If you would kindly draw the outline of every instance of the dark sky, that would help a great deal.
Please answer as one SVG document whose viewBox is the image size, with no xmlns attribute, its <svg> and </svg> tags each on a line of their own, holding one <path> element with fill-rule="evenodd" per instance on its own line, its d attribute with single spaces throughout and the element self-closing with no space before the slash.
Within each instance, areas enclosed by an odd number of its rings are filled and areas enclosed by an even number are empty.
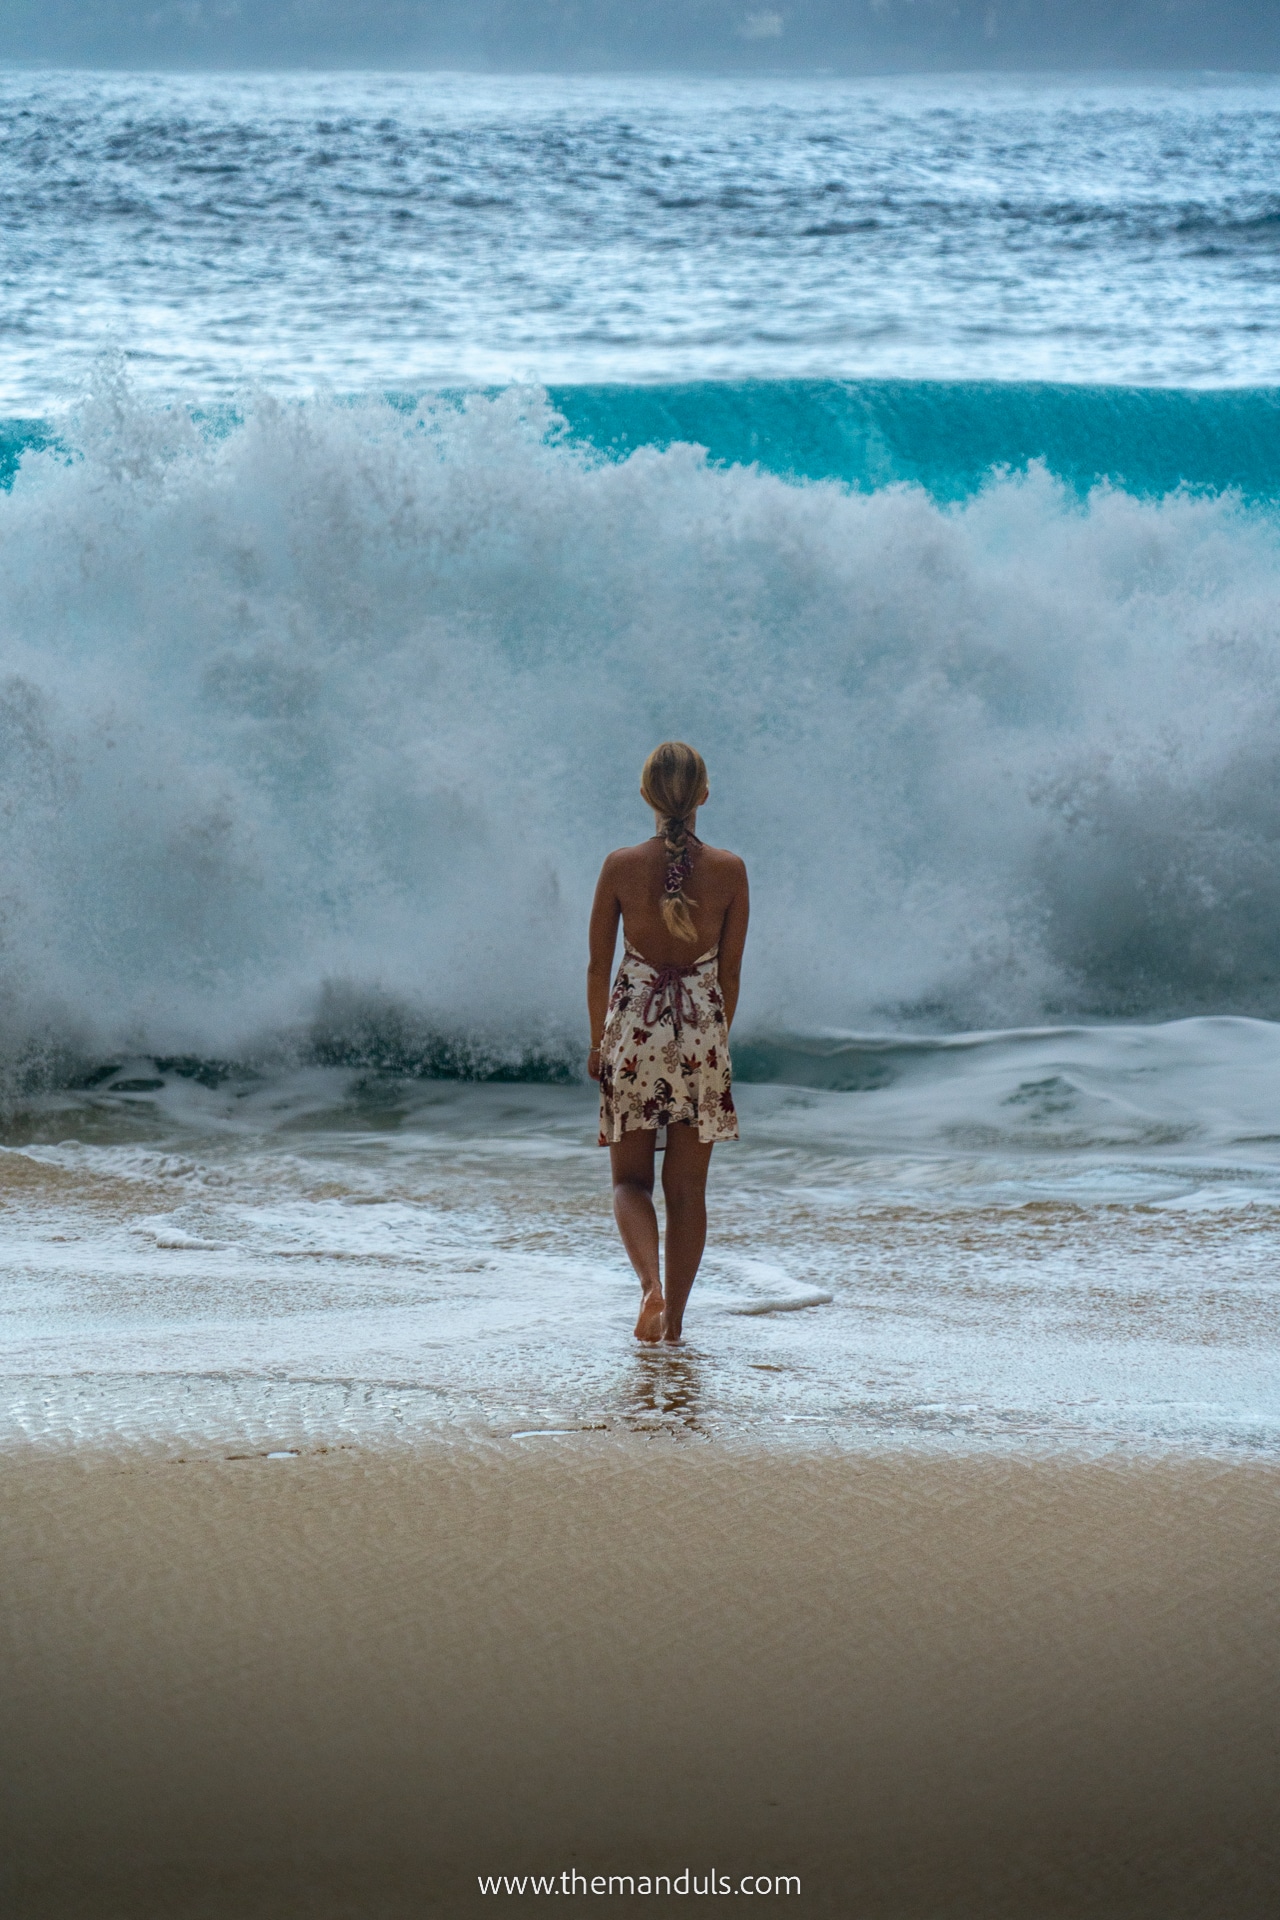
<svg viewBox="0 0 1280 1920">
<path fill-rule="evenodd" d="M 495 70 L 624 70 L 868 72 L 997 69 L 1171 69 L 1280 70 L 1280 0 L 0 0 L 0 62 L 137 67 L 455 67 Z"/>
</svg>

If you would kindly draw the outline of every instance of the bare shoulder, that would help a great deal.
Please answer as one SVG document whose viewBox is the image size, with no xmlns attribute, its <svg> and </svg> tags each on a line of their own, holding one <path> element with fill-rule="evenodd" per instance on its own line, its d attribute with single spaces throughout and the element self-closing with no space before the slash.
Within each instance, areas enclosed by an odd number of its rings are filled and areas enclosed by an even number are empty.
<svg viewBox="0 0 1280 1920">
<path fill-rule="evenodd" d="M 647 850 L 644 845 L 614 849 L 605 856 L 600 871 L 598 886 L 606 889 L 623 890 L 644 867 Z"/>
<path fill-rule="evenodd" d="M 644 863 L 652 854 L 652 841 L 624 847 L 615 849 L 606 855 L 602 868 L 602 873 L 620 872 Z"/>
<path fill-rule="evenodd" d="M 709 859 L 726 880 L 745 882 L 747 875 L 745 862 L 738 854 L 703 843 L 703 857 Z"/>
</svg>

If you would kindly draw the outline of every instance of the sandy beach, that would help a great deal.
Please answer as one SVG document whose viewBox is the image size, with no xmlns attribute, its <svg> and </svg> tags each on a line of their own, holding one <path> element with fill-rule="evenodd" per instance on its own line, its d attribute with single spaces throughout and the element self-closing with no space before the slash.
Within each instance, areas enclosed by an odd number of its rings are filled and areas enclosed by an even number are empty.
<svg viewBox="0 0 1280 1920">
<path fill-rule="evenodd" d="M 479 1893 L 480 1874 L 799 1875 L 802 1893 L 772 1896 L 814 1914 L 883 1916 L 1262 1917 L 1280 1900 L 1276 1807 L 1280 1777 L 1280 1474 L 1268 1463 L 813 1454 L 586 1435 L 296 1456 L 10 1455 L 3 1478 L 3 1899 L 13 1920 L 201 1920 L 473 1913 L 496 1901 Z M 697 1896 L 602 1896 L 608 1911 L 687 1911 Z M 499 1910 L 532 1911 L 537 1898 L 498 1895 Z"/>
</svg>

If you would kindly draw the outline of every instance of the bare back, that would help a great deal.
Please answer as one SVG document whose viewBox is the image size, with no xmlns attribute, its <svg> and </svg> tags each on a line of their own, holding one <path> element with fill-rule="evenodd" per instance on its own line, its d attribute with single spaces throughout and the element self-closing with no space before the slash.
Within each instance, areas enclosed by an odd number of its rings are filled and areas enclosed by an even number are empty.
<svg viewBox="0 0 1280 1920">
<path fill-rule="evenodd" d="M 628 943 L 643 957 L 657 965 L 686 964 L 719 945 L 722 975 L 737 978 L 749 917 L 746 867 L 739 856 L 701 843 L 693 849 L 692 870 L 684 887 L 697 937 L 688 943 L 669 931 L 660 908 L 669 856 L 663 838 L 656 836 L 636 846 L 616 850 L 606 858 L 599 879 L 591 925 L 592 964 L 611 967 L 619 918 Z"/>
</svg>

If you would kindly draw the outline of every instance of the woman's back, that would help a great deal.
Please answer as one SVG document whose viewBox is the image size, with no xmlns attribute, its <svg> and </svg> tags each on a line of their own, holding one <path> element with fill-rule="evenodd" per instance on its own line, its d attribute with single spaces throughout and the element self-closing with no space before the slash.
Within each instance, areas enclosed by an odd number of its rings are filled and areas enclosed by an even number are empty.
<svg viewBox="0 0 1280 1920">
<path fill-rule="evenodd" d="M 683 886 L 696 936 L 693 940 L 682 939 L 670 930 L 662 911 L 664 880 L 670 857 L 663 837 L 657 836 L 638 845 L 620 849 L 607 856 L 601 879 L 613 889 L 621 913 L 624 936 L 631 948 L 656 965 L 685 964 L 716 946 L 724 935 L 726 919 L 745 888 L 746 873 L 743 861 L 731 852 L 701 844 L 691 848 L 691 869 Z"/>
</svg>

